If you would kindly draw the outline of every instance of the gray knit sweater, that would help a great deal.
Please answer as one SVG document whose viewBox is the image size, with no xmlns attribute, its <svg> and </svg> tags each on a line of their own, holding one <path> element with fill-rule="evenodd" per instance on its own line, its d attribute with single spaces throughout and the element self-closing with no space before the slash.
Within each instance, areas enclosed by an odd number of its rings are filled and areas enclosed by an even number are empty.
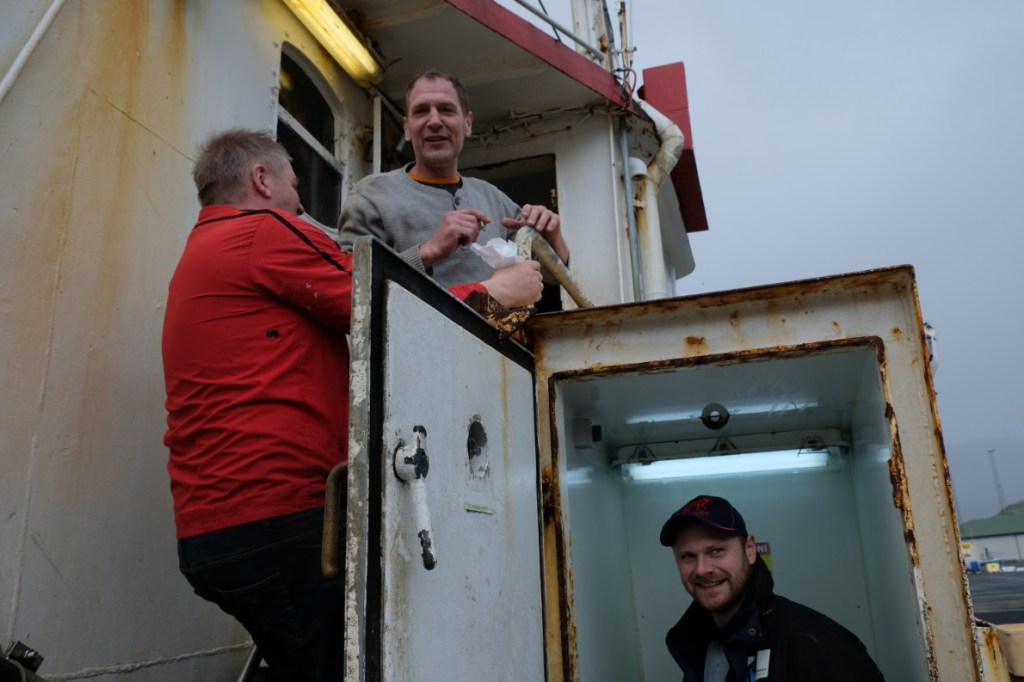
<svg viewBox="0 0 1024 682">
<path fill-rule="evenodd" d="M 453 195 L 446 189 L 419 183 L 408 176 L 404 167 L 367 177 L 357 183 L 345 201 L 339 223 L 340 234 L 339 242 L 343 250 L 350 251 L 356 237 L 367 235 L 375 236 L 394 250 L 407 262 L 430 275 L 443 287 L 487 280 L 493 270 L 467 246 L 458 249 L 446 259 L 436 262 L 429 271 L 425 270 L 419 255 L 419 247 L 432 237 L 447 212 L 460 209 L 474 208 L 488 215 L 492 220 L 480 231 L 477 242 L 482 244 L 495 237 L 508 238 L 512 233 L 500 224 L 503 217 L 520 217 L 519 208 L 511 199 L 491 184 L 475 178 L 463 177 L 463 186 Z"/>
</svg>

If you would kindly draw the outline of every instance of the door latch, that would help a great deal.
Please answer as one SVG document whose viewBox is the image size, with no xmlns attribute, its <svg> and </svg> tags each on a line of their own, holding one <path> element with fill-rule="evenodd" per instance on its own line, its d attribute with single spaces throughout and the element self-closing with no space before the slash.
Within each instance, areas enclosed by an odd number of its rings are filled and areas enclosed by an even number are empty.
<svg viewBox="0 0 1024 682">
<path fill-rule="evenodd" d="M 425 479 L 429 471 L 429 460 L 425 447 L 427 434 L 423 426 L 418 425 L 413 428 L 415 443 L 407 445 L 399 444 L 394 453 L 394 469 L 397 477 L 409 486 L 412 496 L 416 534 L 419 541 L 424 568 L 431 571 L 436 565 L 436 553 L 433 542 Z"/>
</svg>

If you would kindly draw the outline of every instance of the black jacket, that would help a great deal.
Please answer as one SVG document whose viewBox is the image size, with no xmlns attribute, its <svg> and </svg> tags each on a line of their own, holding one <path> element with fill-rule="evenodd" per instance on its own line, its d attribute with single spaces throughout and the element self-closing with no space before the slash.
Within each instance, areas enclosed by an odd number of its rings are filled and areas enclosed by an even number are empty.
<svg viewBox="0 0 1024 682">
<path fill-rule="evenodd" d="M 753 680 L 754 661 L 759 651 L 768 650 L 768 676 L 759 678 L 774 682 L 823 682 L 827 681 L 860 682 L 882 682 L 884 678 L 862 643 L 854 634 L 819 612 L 774 594 L 774 580 L 762 559 L 758 556 L 749 587 L 738 612 L 722 630 L 718 630 L 710 614 L 694 601 L 667 636 L 666 642 L 670 652 L 683 671 L 686 682 L 702 682 L 706 649 L 712 638 L 721 642 L 730 666 L 729 682 L 748 682 Z"/>
</svg>

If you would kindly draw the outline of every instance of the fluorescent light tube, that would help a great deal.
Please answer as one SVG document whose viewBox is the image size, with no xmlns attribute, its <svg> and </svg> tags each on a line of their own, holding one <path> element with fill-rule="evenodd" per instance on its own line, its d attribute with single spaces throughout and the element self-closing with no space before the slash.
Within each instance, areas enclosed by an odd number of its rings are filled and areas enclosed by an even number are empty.
<svg viewBox="0 0 1024 682">
<path fill-rule="evenodd" d="M 712 456 L 658 461 L 650 464 L 627 464 L 622 467 L 624 477 L 634 481 L 652 481 L 696 477 L 820 469 L 834 470 L 840 468 L 841 461 L 838 455 L 831 455 L 826 451 L 809 451 L 790 450 L 734 455 Z"/>
<path fill-rule="evenodd" d="M 734 401 L 723 403 L 732 416 L 743 415 L 783 414 L 816 408 L 819 402 L 815 400 L 780 401 L 772 403 L 758 402 L 740 402 Z M 658 410 L 638 413 L 625 418 L 625 424 L 630 425 L 654 424 L 696 420 L 702 417 L 703 408 L 686 410 Z"/>
<path fill-rule="evenodd" d="M 325 0 L 284 0 L 284 3 L 336 61 L 360 86 L 365 87 L 379 83 L 382 75 L 381 69 L 365 46 L 341 19 Z"/>
</svg>

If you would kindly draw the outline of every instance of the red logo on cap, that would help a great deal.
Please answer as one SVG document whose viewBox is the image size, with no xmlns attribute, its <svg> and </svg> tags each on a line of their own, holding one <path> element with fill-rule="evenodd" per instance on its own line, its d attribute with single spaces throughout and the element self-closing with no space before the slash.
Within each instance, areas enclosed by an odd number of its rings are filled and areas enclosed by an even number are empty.
<svg viewBox="0 0 1024 682">
<path fill-rule="evenodd" d="M 707 517 L 711 515 L 707 507 L 707 505 L 712 501 L 710 497 L 702 497 L 694 500 L 687 504 L 684 508 L 684 513 L 691 514 L 697 516 Z"/>
</svg>

